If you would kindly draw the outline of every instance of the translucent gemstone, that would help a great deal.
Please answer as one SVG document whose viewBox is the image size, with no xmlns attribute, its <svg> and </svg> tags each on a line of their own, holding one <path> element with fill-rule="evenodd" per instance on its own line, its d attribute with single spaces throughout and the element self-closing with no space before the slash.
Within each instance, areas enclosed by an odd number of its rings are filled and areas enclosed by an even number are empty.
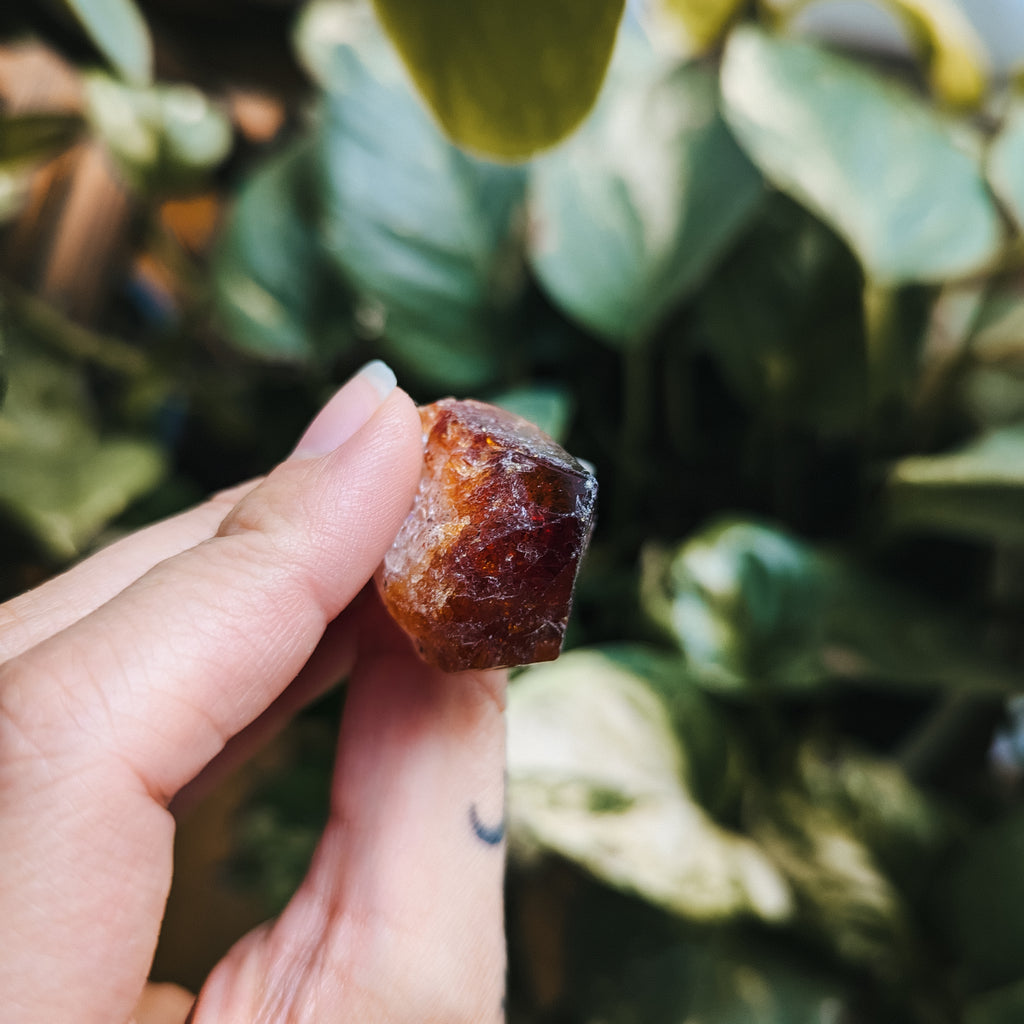
<svg viewBox="0 0 1024 1024">
<path fill-rule="evenodd" d="M 424 435 L 424 470 L 415 502 L 378 574 L 378 585 L 389 612 L 413 638 L 426 662 L 448 671 L 520 665 L 557 658 L 564 638 L 578 566 L 593 529 L 597 488 L 594 475 L 533 424 L 497 407 L 471 400 L 444 399 L 420 409 Z"/>
</svg>

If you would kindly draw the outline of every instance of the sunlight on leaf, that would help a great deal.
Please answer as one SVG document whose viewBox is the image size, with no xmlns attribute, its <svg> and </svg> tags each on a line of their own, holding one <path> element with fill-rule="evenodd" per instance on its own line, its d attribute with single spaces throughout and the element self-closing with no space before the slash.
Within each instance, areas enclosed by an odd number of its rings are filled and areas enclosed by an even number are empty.
<svg viewBox="0 0 1024 1024">
<path fill-rule="evenodd" d="M 686 782 L 687 768 L 665 706 L 644 680 L 596 651 L 577 650 L 564 655 L 557 663 L 528 669 L 512 686 L 509 699 L 509 807 L 513 839 L 520 847 L 551 850 L 578 862 L 607 883 L 633 892 L 674 913 L 707 921 L 747 912 L 771 920 L 784 918 L 792 911 L 788 889 L 752 842 L 715 824 L 691 797 Z"/>
<path fill-rule="evenodd" d="M 853 62 L 804 42 L 772 37 L 750 26 L 734 31 L 727 46 L 722 71 L 724 113 L 736 136 L 768 178 L 831 225 L 855 251 L 868 274 L 881 284 L 935 280 L 982 271 L 996 258 L 1003 242 L 999 217 L 979 168 L 979 141 L 905 91 Z"/>
<path fill-rule="evenodd" d="M 164 455 L 156 444 L 132 439 L 100 437 L 76 372 L 44 357 L 19 355 L 11 358 L 8 393 L 0 417 L 0 504 L 32 534 L 52 558 L 65 560 L 80 554 L 108 522 L 158 483 L 165 471 Z"/>
<path fill-rule="evenodd" d="M 189 85 L 161 85 L 144 88 L 127 86 L 106 75 L 92 74 L 86 81 L 87 110 L 89 121 L 112 155 L 126 180 L 144 193 L 173 194 L 190 190 L 205 182 L 209 172 L 225 159 L 232 145 L 232 127 L 226 116 L 198 89 Z"/>
<path fill-rule="evenodd" d="M 778 789 L 773 795 L 773 813 L 759 822 L 753 833 L 792 885 L 805 924 L 828 943 L 839 957 L 852 964 L 898 975 L 909 945 L 907 911 L 897 886 L 885 875 L 870 848 L 850 824 L 828 807 L 822 807 L 797 790 Z"/>
<path fill-rule="evenodd" d="M 1024 427 L 1015 425 L 987 433 L 957 451 L 937 455 L 908 457 L 893 465 L 887 483 L 887 513 L 889 526 L 895 530 L 936 531 L 1018 543 L 1024 540 Z"/>
<path fill-rule="evenodd" d="M 701 284 L 729 244 L 746 225 L 762 196 L 761 179 L 719 117 L 715 76 L 701 66 L 668 67 L 647 52 L 624 52 L 613 70 L 610 89 L 587 124 L 561 148 L 536 162 L 530 178 L 530 261 L 543 287 L 568 314 L 619 345 L 655 329 L 673 307 Z"/>
<path fill-rule="evenodd" d="M 716 690 L 740 690 L 755 686 L 804 688 L 819 684 L 824 675 L 820 659 L 824 636 L 825 573 L 823 565 L 809 548 L 783 533 L 753 523 L 728 520 L 704 530 L 671 553 L 652 547 L 646 552 L 641 593 L 649 615 L 673 635 L 702 684 Z"/>
<path fill-rule="evenodd" d="M 133 0 L 64 0 L 96 45 L 119 75 L 135 85 L 147 85 L 152 81 L 153 47 L 147 25 Z"/>
</svg>

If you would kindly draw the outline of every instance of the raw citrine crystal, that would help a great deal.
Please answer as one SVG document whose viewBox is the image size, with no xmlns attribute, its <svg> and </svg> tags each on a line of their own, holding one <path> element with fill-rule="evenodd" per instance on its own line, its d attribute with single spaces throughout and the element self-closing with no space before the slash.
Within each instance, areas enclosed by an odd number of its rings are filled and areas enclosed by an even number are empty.
<svg viewBox="0 0 1024 1024">
<path fill-rule="evenodd" d="M 420 409 L 424 435 L 424 472 L 415 502 L 383 564 L 377 580 L 385 603 L 393 617 L 411 635 L 426 661 L 447 671 L 520 665 L 557 658 L 566 628 L 577 570 L 593 527 L 597 487 L 593 474 L 529 421 L 480 401 L 445 399 Z"/>
</svg>

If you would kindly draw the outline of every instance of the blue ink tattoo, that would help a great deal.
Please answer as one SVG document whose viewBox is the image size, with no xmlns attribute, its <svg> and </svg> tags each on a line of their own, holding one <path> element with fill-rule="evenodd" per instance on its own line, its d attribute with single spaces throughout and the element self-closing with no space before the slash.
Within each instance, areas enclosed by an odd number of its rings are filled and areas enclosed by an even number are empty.
<svg viewBox="0 0 1024 1024">
<path fill-rule="evenodd" d="M 475 835 L 489 845 L 499 845 L 503 839 L 505 834 L 505 821 L 501 820 L 497 826 L 491 827 L 481 822 L 476 805 L 474 802 L 469 809 L 469 817 L 471 826 Z"/>
</svg>

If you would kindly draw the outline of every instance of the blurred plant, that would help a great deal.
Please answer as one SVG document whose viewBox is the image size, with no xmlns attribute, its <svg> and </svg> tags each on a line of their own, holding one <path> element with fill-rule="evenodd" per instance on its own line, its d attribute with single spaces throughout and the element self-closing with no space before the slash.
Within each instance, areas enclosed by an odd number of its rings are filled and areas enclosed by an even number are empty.
<svg viewBox="0 0 1024 1024">
<path fill-rule="evenodd" d="M 510 692 L 510 1018 L 526 1024 L 889 1022 L 995 1024 L 1024 1017 L 1020 697 L 1024 600 L 1024 92 L 990 74 L 981 44 L 953 1 L 879 0 L 907 32 L 908 61 L 839 52 L 796 29 L 809 0 L 657 0 L 624 16 L 616 0 L 523 5 L 318 1 L 304 5 L 274 68 L 187 59 L 208 11 L 171 15 L 163 2 L 67 0 L 0 21 L 47 37 L 76 63 L 60 103 L 16 103 L 0 47 L 0 211 L 5 227 L 0 266 L 8 400 L 0 416 L 0 508 L 6 520 L 1 577 L 6 590 L 37 579 L 103 538 L 261 468 L 279 454 L 325 391 L 367 357 L 384 355 L 418 399 L 471 393 L 525 412 L 598 467 L 602 518 L 579 588 L 569 651 L 558 662 L 522 671 Z M 256 794 L 238 824 L 235 877 L 280 906 L 307 860 L 319 823 L 329 727 L 303 720 L 316 752 Z M 72 297 L 62 245 L 89 158 L 101 150 L 121 204 L 77 252 L 105 254 L 88 300 Z"/>
</svg>

